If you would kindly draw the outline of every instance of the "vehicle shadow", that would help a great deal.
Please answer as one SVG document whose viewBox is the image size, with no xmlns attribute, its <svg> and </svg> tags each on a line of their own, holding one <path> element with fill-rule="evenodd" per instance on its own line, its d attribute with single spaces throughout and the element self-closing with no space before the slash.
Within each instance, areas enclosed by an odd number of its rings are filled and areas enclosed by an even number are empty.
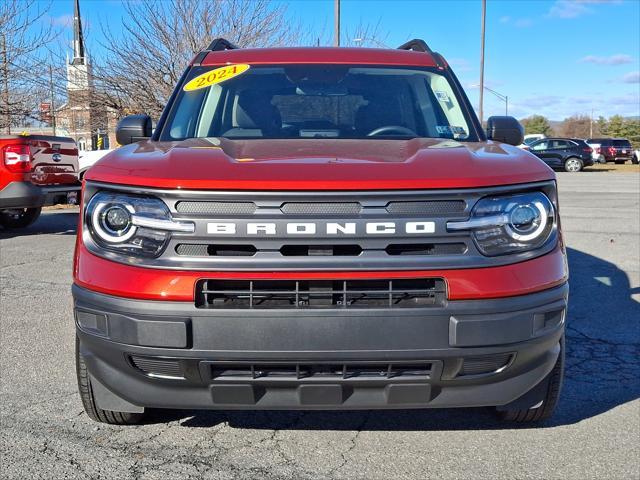
<svg viewBox="0 0 640 480">
<path fill-rule="evenodd" d="M 627 275 L 613 264 L 575 249 L 569 249 L 571 284 L 570 304 L 567 322 L 567 368 L 561 400 L 555 415 L 551 419 L 534 426 L 547 427 L 573 424 L 598 415 L 640 397 L 640 303 L 630 296 L 640 294 L 640 288 L 631 288 Z M 214 411 L 154 410 L 149 412 L 148 423 L 179 421 L 183 427 L 211 427 L 225 422 L 233 428 L 262 429 L 436 431 L 441 430 L 501 429 L 530 428 L 534 425 L 520 425 L 500 422 L 490 408 L 470 409 L 442 409 L 336 412 L 322 411 Z"/>
<path fill-rule="evenodd" d="M 598 168 L 586 167 L 579 173 L 600 173 L 616 171 L 616 169 L 614 168 L 608 168 L 602 167 Z"/>
<path fill-rule="evenodd" d="M 0 239 L 4 239 L 43 234 L 72 235 L 76 234 L 78 218 L 78 208 L 64 209 L 50 210 L 43 210 L 42 214 L 33 224 L 28 227 L 20 229 L 5 229 L 0 226 Z"/>
</svg>

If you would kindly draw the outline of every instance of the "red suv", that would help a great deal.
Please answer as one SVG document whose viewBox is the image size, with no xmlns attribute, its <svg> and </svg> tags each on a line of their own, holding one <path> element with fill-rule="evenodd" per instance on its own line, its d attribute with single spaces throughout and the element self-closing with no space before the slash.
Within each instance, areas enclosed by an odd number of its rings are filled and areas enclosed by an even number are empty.
<svg viewBox="0 0 640 480">
<path fill-rule="evenodd" d="M 617 164 L 622 164 L 629 160 L 633 163 L 638 163 L 633 161 L 633 157 L 634 153 L 633 148 L 629 140 L 620 138 L 592 138 L 586 140 L 586 143 L 592 145 L 597 145 L 595 148 L 595 153 L 598 159 L 599 163 L 605 163 L 613 161 Z"/>
<path fill-rule="evenodd" d="M 78 178 L 78 151 L 74 140 L 70 138 L 41 135 L 0 135 L 0 225 L 6 228 L 23 228 L 33 223 L 40 215 L 41 207 L 58 203 L 66 203 L 70 194 L 76 194 L 81 190 Z"/>
<path fill-rule="evenodd" d="M 505 419 L 534 422 L 550 416 L 558 399 L 564 368 L 564 328 L 568 294 L 566 254 L 559 223 L 556 180 L 553 171 L 535 156 L 514 146 L 523 142 L 523 128 L 512 117 L 491 117 L 485 134 L 449 64 L 419 39 L 397 49 L 333 48 L 242 49 L 218 39 L 194 58 L 179 82 L 153 132 L 150 118 L 139 114 L 122 119 L 116 131 L 120 147 L 86 173 L 80 227 L 76 244 L 73 291 L 77 332 L 77 375 L 85 411 L 95 420 L 123 425 L 140 421 L 145 408 L 252 409 L 369 409 L 494 406 Z"/>
</svg>

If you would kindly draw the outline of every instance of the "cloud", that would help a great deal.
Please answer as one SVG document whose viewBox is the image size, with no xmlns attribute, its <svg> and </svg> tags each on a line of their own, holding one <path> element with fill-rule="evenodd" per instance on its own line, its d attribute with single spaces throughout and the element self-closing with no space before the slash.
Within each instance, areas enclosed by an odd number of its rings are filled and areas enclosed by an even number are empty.
<svg viewBox="0 0 640 480">
<path fill-rule="evenodd" d="M 73 18 L 74 18 L 72 14 L 64 14 L 59 16 L 51 18 L 51 23 L 56 26 L 66 27 L 71 26 L 73 22 Z"/>
<path fill-rule="evenodd" d="M 518 28 L 524 28 L 529 27 L 533 25 L 533 21 L 528 18 L 513 18 L 509 16 L 502 16 L 499 20 L 500 23 L 507 24 L 514 26 Z"/>
<path fill-rule="evenodd" d="M 623 54 L 618 54 L 605 57 L 590 55 L 586 56 L 579 61 L 582 63 L 592 63 L 600 65 L 619 65 L 631 63 L 633 62 L 633 58 L 631 56 Z"/>
<path fill-rule="evenodd" d="M 558 96 L 552 95 L 541 95 L 539 96 L 529 97 L 518 101 L 517 106 L 523 109 L 539 109 L 539 108 L 555 106 L 559 104 L 563 101 L 563 98 Z"/>
<path fill-rule="evenodd" d="M 533 25 L 533 21 L 531 19 L 527 18 L 519 18 L 521 19 L 517 19 L 514 23 L 514 26 L 518 28 L 524 28 L 529 27 Z"/>
<path fill-rule="evenodd" d="M 551 7 L 548 13 L 548 16 L 557 18 L 568 19 L 575 18 L 587 14 L 593 13 L 593 9 L 588 7 L 588 5 L 605 4 L 619 4 L 623 2 L 620 0 L 557 0 Z"/>
<path fill-rule="evenodd" d="M 630 93 L 625 95 L 610 97 L 609 101 L 612 105 L 621 106 L 627 105 L 631 105 L 638 109 L 640 108 L 640 95 L 634 93 Z"/>
<path fill-rule="evenodd" d="M 640 71 L 634 71 L 636 72 L 631 72 L 627 74 L 622 77 L 622 81 L 625 83 L 632 83 L 630 84 L 636 83 L 640 83 Z"/>
<path fill-rule="evenodd" d="M 484 84 L 485 87 L 493 89 L 496 89 L 504 85 L 504 83 L 499 81 L 496 81 L 485 79 Z M 465 88 L 470 89 L 479 89 L 479 86 L 478 81 L 473 81 L 466 84 Z"/>
<path fill-rule="evenodd" d="M 567 97 L 567 102 L 571 104 L 585 105 L 589 105 L 593 103 L 593 97 Z"/>
<path fill-rule="evenodd" d="M 519 118 L 529 116 L 533 114 L 540 114 L 552 119 L 559 120 L 577 114 L 590 114 L 592 109 L 595 116 L 602 115 L 606 117 L 616 114 L 624 116 L 635 116 L 640 115 L 640 96 L 636 93 L 608 96 L 595 93 L 589 96 L 573 96 L 543 95 L 521 98 L 514 98 L 509 107 L 509 112 Z"/>
<path fill-rule="evenodd" d="M 454 68 L 456 72 L 468 72 L 472 70 L 468 60 L 467 60 L 463 58 L 450 58 L 452 59 L 447 59 L 447 62 Z"/>
</svg>

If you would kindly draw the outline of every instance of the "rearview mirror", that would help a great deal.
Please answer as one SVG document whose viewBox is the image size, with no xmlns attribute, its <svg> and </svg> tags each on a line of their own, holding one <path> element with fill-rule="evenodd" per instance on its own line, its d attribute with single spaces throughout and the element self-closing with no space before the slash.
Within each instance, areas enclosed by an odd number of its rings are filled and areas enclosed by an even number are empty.
<svg viewBox="0 0 640 480">
<path fill-rule="evenodd" d="M 116 139 L 119 145 L 125 145 L 137 142 L 151 137 L 152 131 L 152 118 L 145 114 L 128 115 L 121 119 L 116 126 Z"/>
<path fill-rule="evenodd" d="M 487 122 L 487 137 L 491 140 L 516 146 L 522 144 L 524 139 L 524 129 L 516 118 L 509 116 L 491 116 Z"/>
</svg>

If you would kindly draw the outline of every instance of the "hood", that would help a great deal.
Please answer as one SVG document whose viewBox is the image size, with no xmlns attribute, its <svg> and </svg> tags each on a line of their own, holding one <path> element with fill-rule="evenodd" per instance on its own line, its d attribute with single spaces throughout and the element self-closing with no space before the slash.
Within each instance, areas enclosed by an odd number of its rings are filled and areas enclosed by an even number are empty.
<svg viewBox="0 0 640 480">
<path fill-rule="evenodd" d="M 87 180 L 127 185 L 163 188 L 243 190 L 360 190 L 462 188 L 504 185 L 548 180 L 555 178 L 553 171 L 534 155 L 519 148 L 493 142 L 463 143 L 450 140 L 426 139 L 396 140 L 389 139 L 341 140 L 320 139 L 236 140 L 212 138 L 169 142 L 146 141 L 119 148 L 102 159 L 85 174 Z"/>
</svg>

